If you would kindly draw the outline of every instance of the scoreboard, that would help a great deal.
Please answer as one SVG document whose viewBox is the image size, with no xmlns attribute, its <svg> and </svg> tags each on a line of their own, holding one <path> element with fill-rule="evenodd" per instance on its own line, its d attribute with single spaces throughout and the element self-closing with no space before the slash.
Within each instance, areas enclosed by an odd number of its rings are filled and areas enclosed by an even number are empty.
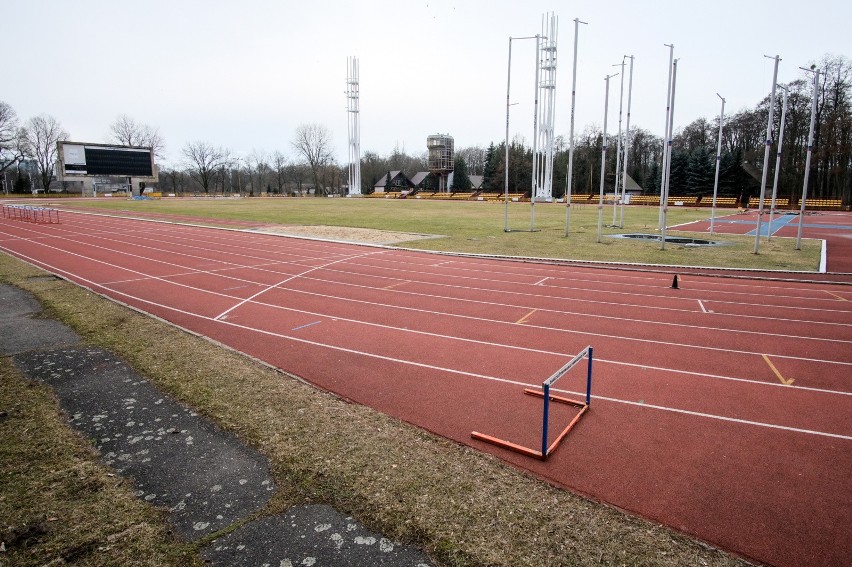
<svg viewBox="0 0 852 567">
<path fill-rule="evenodd" d="M 90 144 L 70 142 L 59 142 L 59 156 L 61 164 L 60 171 L 65 177 L 84 176 L 112 176 L 146 178 L 155 177 L 154 169 L 153 154 L 150 148 Z"/>
</svg>

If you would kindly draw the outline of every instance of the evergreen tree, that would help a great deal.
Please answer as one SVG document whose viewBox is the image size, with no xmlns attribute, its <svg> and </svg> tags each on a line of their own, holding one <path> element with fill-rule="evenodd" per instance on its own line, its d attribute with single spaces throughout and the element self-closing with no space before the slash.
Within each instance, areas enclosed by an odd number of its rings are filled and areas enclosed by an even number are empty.
<svg viewBox="0 0 852 567">
<path fill-rule="evenodd" d="M 713 182 L 715 170 L 714 163 L 714 156 L 712 156 L 706 146 L 698 146 L 688 155 L 687 166 L 685 194 L 692 195 L 702 195 L 712 192 Z"/>
<path fill-rule="evenodd" d="M 391 191 L 391 178 L 390 171 L 388 171 L 386 176 L 385 183 L 385 192 L 387 192 Z"/>
<path fill-rule="evenodd" d="M 498 187 L 497 179 L 495 179 L 500 156 L 497 154 L 497 150 L 492 141 L 487 149 L 484 167 L 482 187 L 484 191 L 495 191 Z"/>
<path fill-rule="evenodd" d="M 472 187 L 472 184 L 468 175 L 466 161 L 460 156 L 456 156 L 454 163 L 453 182 L 450 188 L 453 191 L 470 192 Z"/>
<path fill-rule="evenodd" d="M 671 165 L 670 169 L 669 196 L 684 195 L 687 187 L 687 172 L 689 157 L 687 152 L 673 150 L 671 153 Z"/>
</svg>

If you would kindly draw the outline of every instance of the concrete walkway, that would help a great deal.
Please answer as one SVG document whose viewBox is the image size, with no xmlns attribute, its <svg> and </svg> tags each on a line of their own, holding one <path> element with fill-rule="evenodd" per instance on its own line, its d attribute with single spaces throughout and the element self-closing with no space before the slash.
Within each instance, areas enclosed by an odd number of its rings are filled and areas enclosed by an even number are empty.
<svg viewBox="0 0 852 567">
<path fill-rule="evenodd" d="M 102 349 L 80 346 L 80 336 L 57 321 L 37 317 L 42 307 L 28 292 L 0 283 L 0 354 L 12 357 L 16 366 L 29 378 L 51 385 L 69 419 L 69 424 L 91 440 L 99 451 L 102 462 L 133 481 L 137 497 L 167 509 L 176 532 L 187 540 L 196 540 L 225 528 L 262 509 L 276 489 L 265 458 L 232 435 L 159 391 L 113 354 Z M 362 527 L 358 522 L 325 505 L 294 506 L 283 514 L 261 517 L 209 543 L 200 554 L 212 566 L 253 565 L 279 567 L 312 566 L 364 567 L 373 566 L 404 567 L 431 567 L 432 561 L 422 552 L 401 546 Z"/>
</svg>

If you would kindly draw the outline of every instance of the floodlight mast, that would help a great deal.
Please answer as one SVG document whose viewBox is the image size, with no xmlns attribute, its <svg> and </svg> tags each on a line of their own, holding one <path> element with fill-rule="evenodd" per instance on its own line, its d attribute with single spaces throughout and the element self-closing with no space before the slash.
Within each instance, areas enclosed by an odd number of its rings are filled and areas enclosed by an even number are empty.
<svg viewBox="0 0 852 567">
<path fill-rule="evenodd" d="M 783 91 L 783 98 L 781 119 L 777 151 L 776 165 L 775 167 L 773 187 L 768 228 L 768 240 L 771 240 L 772 234 L 772 230 L 773 218 L 776 206 L 776 200 L 782 154 L 782 149 L 784 136 L 788 97 L 788 88 L 784 87 L 780 87 Z"/>
<path fill-rule="evenodd" d="M 675 103 L 678 58 L 673 61 L 672 73 L 671 96 L 671 104 L 668 129 L 669 131 L 669 137 L 667 143 L 667 148 L 669 156 L 667 167 L 670 168 L 671 164 L 671 158 L 673 139 L 673 118 Z M 668 201 L 670 178 L 670 170 L 666 178 L 664 202 L 662 209 L 661 247 L 661 251 L 665 249 L 665 244 L 667 224 Z"/>
<path fill-rule="evenodd" d="M 574 42 L 573 69 L 570 120 L 569 143 L 569 154 L 567 170 L 566 185 L 565 193 L 566 199 L 566 218 L 565 237 L 569 237 L 570 227 L 570 213 L 573 173 L 574 138 L 575 116 L 576 87 L 577 65 L 578 37 L 578 30 L 579 24 L 588 24 L 576 18 L 574 20 L 575 25 Z"/>
<path fill-rule="evenodd" d="M 761 224 L 764 206 L 765 192 L 768 173 L 770 151 L 772 144 L 772 130 L 774 115 L 774 109 L 776 93 L 778 68 L 780 60 L 780 56 L 776 55 L 774 58 L 774 68 L 767 127 L 763 167 L 761 182 L 759 204 L 755 235 L 755 240 L 753 253 L 757 254 L 759 250 Z M 764 57 L 769 58 L 765 54 Z"/>
<path fill-rule="evenodd" d="M 602 238 L 602 229 L 604 188 L 606 165 L 607 143 L 607 121 L 609 93 L 609 82 L 610 78 L 618 75 L 618 73 L 605 76 L 606 90 L 604 116 L 602 138 L 602 151 L 599 194 L 597 233 L 597 242 L 601 244 Z"/>
<path fill-rule="evenodd" d="M 662 231 L 664 198 L 664 191 L 669 171 L 668 164 L 669 160 L 668 147 L 667 143 L 669 138 L 669 121 L 671 106 L 672 74 L 673 62 L 674 61 L 673 54 L 674 44 L 663 44 L 670 49 L 670 55 L 668 68 L 667 89 L 666 113 L 664 131 L 664 145 L 662 154 L 661 173 L 660 199 L 659 218 L 658 217 L 659 230 Z"/>
<path fill-rule="evenodd" d="M 624 229 L 624 209 L 626 189 L 627 171 L 627 167 L 630 143 L 630 131 L 631 111 L 632 93 L 633 71 L 634 56 L 627 56 L 630 60 L 630 69 L 628 93 L 627 118 L 626 122 L 624 152 L 622 165 L 623 169 L 620 214 L 620 220 L 619 227 Z"/>
<path fill-rule="evenodd" d="M 347 80 L 346 85 L 349 144 L 349 195 L 361 195 L 360 147 L 360 109 L 359 63 L 357 57 L 350 57 L 347 61 Z"/>
<path fill-rule="evenodd" d="M 537 180 L 536 187 L 537 191 L 536 196 L 537 200 L 551 201 L 553 194 L 553 165 L 554 143 L 555 99 L 556 88 L 558 19 L 555 14 L 549 13 L 542 16 L 542 28 L 541 41 L 538 53 L 539 69 L 538 93 L 540 102 L 538 119 L 540 144 L 539 149 L 540 154 L 536 159 L 536 168 L 533 173 Z"/>
<path fill-rule="evenodd" d="M 718 93 L 716 93 L 722 102 L 719 120 L 719 129 L 717 145 L 715 174 L 714 185 L 714 190 L 711 211 L 710 234 L 714 234 L 714 226 L 716 209 L 718 188 L 719 182 L 721 156 L 722 136 L 724 116 L 725 98 Z"/>
<path fill-rule="evenodd" d="M 616 163 L 614 184 L 613 217 L 612 226 L 616 225 L 617 218 L 619 179 L 619 173 L 621 169 L 622 133 L 623 96 L 624 94 L 624 74 L 625 60 L 626 56 L 623 56 L 621 63 L 612 66 L 621 66 L 620 77 L 619 115 L 616 156 Z"/>
<path fill-rule="evenodd" d="M 813 82 L 813 89 L 811 109 L 811 115 L 806 159 L 802 194 L 800 206 L 799 222 L 795 250 L 801 250 L 801 240 L 807 195 L 814 134 L 815 126 L 816 106 L 820 72 L 820 69 L 802 69 L 814 73 Z"/>
</svg>

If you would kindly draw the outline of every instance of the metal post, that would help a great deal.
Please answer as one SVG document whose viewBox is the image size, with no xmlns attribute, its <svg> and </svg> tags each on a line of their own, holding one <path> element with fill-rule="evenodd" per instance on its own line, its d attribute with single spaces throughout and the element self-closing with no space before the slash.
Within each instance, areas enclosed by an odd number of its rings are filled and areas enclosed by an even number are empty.
<svg viewBox="0 0 852 567">
<path fill-rule="evenodd" d="M 711 236 L 714 232 L 714 227 L 718 189 L 720 170 L 722 136 L 724 116 L 725 98 L 717 93 L 722 102 L 719 120 L 719 128 L 717 145 L 716 162 L 715 172 L 714 189 L 711 212 L 710 232 Z"/>
<path fill-rule="evenodd" d="M 544 401 L 543 402 L 543 414 L 542 437 L 541 451 L 542 459 L 546 458 L 548 446 L 549 412 L 550 390 L 550 385 L 546 383 L 543 386 Z"/>
<path fill-rule="evenodd" d="M 541 36 L 537 34 L 535 37 L 536 41 L 536 46 L 535 50 L 536 58 L 535 74 L 534 107 L 533 136 L 532 162 L 531 205 L 530 232 L 534 231 L 535 227 L 535 202 L 537 193 L 538 147 L 538 121 L 539 91 L 540 59 L 539 55 L 540 51 Z"/>
<path fill-rule="evenodd" d="M 598 209 L 597 238 L 599 244 L 602 240 L 602 228 L 604 189 L 606 165 L 607 143 L 607 119 L 609 91 L 609 79 L 618 73 L 605 76 L 606 91 L 605 98 L 605 106 L 602 137 L 602 152 L 600 178 L 599 198 Z"/>
<path fill-rule="evenodd" d="M 673 139 L 673 117 L 675 105 L 676 83 L 678 59 L 674 59 L 672 73 L 671 96 L 671 107 L 669 115 L 669 126 L 668 124 L 669 137 L 667 141 L 667 149 L 669 156 L 667 167 L 670 168 L 671 164 L 671 158 Z M 666 183 L 664 189 L 662 212 L 661 245 L 661 250 L 665 249 L 667 222 L 668 200 L 670 180 L 670 170 L 666 178 Z"/>
<path fill-rule="evenodd" d="M 588 362 L 587 369 L 587 381 L 586 400 L 586 404 L 590 405 L 591 394 L 592 378 L 593 352 L 593 347 L 589 346 L 587 349 Z"/>
<path fill-rule="evenodd" d="M 504 232 L 509 232 L 508 219 L 508 193 L 509 171 L 509 126 L 510 104 L 511 65 L 512 39 L 513 38 L 509 37 L 508 66 L 507 91 L 506 102 L 506 129 L 505 148 L 504 171 Z"/>
<path fill-rule="evenodd" d="M 630 69 L 628 95 L 627 115 L 625 133 L 624 153 L 622 165 L 623 169 L 622 190 L 621 196 L 620 219 L 619 227 L 624 228 L 624 205 L 626 190 L 627 166 L 629 153 L 631 109 L 632 95 L 633 67 L 634 56 L 627 56 L 630 60 Z"/>
<path fill-rule="evenodd" d="M 757 255 L 759 248 L 761 224 L 764 206 L 765 192 L 768 173 L 769 161 L 769 156 L 772 143 L 772 131 L 774 112 L 775 99 L 777 83 L 778 66 L 781 59 L 777 54 L 774 58 L 775 62 L 773 76 L 767 127 L 764 157 L 759 203 L 754 248 L 753 252 Z"/>
<path fill-rule="evenodd" d="M 810 124 L 803 184 L 803 188 L 800 206 L 799 222 L 795 250 L 801 250 L 802 227 L 803 227 L 807 194 L 814 135 L 817 100 L 820 70 L 805 69 L 814 73 Z"/>
<path fill-rule="evenodd" d="M 565 236 L 568 237 L 570 230 L 570 212 L 573 177 L 574 134 L 575 114 L 576 88 L 578 37 L 578 27 L 580 23 L 586 24 L 588 22 L 583 22 L 575 18 L 574 49 L 573 68 L 572 89 L 570 118 L 569 147 L 569 156 L 567 169 L 566 186 L 566 219 Z"/>
<path fill-rule="evenodd" d="M 775 209 L 782 154 L 782 149 L 784 136 L 788 96 L 788 89 L 785 87 L 781 87 L 783 91 L 781 120 L 777 150 L 777 154 L 770 211 L 768 229 L 768 239 L 771 240 L 772 234 L 772 226 Z"/>
<path fill-rule="evenodd" d="M 669 138 L 669 120 L 671 105 L 671 98 L 673 58 L 673 44 L 663 44 L 670 48 L 670 57 L 668 71 L 666 113 L 664 131 L 664 143 L 662 155 L 661 172 L 660 201 L 658 217 L 659 230 L 662 230 L 663 200 L 663 193 L 666 182 L 669 169 L 668 164 L 669 156 L 667 142 Z"/>
<path fill-rule="evenodd" d="M 622 133 L 622 124 L 624 84 L 624 69 L 626 56 L 623 56 L 622 62 L 613 66 L 621 66 L 620 76 L 619 116 L 617 141 L 616 162 L 614 186 L 613 217 L 612 226 L 616 225 L 617 218 L 619 179 L 619 173 L 621 169 Z"/>
</svg>

